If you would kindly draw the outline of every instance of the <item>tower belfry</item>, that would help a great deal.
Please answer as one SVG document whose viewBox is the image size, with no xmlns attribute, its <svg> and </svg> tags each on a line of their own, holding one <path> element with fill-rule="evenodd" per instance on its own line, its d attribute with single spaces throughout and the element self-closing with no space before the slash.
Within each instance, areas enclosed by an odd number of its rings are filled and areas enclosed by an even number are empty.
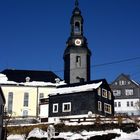
<svg viewBox="0 0 140 140">
<path fill-rule="evenodd" d="M 63 58 L 64 60 L 64 78 L 65 82 L 69 84 L 81 82 L 85 82 L 90 81 L 90 59 L 91 53 L 89 49 L 88 50 L 87 39 L 84 37 L 83 32 L 83 25 L 84 21 L 79 8 L 79 4 L 78 0 L 75 0 L 75 5 L 70 22 L 71 27 L 71 31 L 70 36 L 67 41 L 66 44 L 67 45 L 65 50 Z"/>
</svg>

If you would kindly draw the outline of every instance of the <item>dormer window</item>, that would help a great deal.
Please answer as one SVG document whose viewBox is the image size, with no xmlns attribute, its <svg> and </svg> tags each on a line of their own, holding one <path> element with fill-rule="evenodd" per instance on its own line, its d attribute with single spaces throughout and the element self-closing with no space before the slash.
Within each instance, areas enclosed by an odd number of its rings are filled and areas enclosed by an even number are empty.
<svg viewBox="0 0 140 140">
<path fill-rule="evenodd" d="M 76 21 L 74 27 L 74 32 L 76 33 L 80 33 L 80 22 L 78 21 Z"/>
</svg>

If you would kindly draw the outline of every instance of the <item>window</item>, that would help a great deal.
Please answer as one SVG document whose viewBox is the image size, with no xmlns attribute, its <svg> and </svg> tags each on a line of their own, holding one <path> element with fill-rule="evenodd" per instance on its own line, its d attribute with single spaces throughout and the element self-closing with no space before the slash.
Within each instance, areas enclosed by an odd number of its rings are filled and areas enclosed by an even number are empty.
<svg viewBox="0 0 140 140">
<path fill-rule="evenodd" d="M 70 112 L 71 110 L 71 103 L 70 102 L 68 103 L 63 103 L 63 112 Z"/>
<path fill-rule="evenodd" d="M 98 101 L 98 110 L 101 111 L 102 111 L 102 102 Z"/>
<path fill-rule="evenodd" d="M 13 101 L 13 92 L 9 92 L 8 97 L 8 113 L 12 114 L 10 113 L 12 113 Z"/>
<path fill-rule="evenodd" d="M 134 105 L 133 101 L 131 101 L 131 107 L 135 106 Z"/>
<path fill-rule="evenodd" d="M 25 92 L 24 95 L 24 107 L 28 107 L 29 97 L 29 93 Z"/>
<path fill-rule="evenodd" d="M 76 21 L 75 24 L 74 32 L 77 33 L 81 32 L 80 31 L 80 22 L 78 21 Z"/>
<path fill-rule="evenodd" d="M 76 56 L 76 66 L 79 67 L 81 66 L 81 57 L 80 56 Z"/>
<path fill-rule="evenodd" d="M 119 81 L 119 85 L 123 86 L 121 85 L 126 85 L 126 81 L 122 80 Z"/>
<path fill-rule="evenodd" d="M 108 94 L 109 96 L 109 100 L 113 99 L 112 98 L 111 92 L 109 90 Z"/>
<path fill-rule="evenodd" d="M 102 96 L 105 98 L 107 98 L 107 90 L 103 89 L 102 90 Z"/>
<path fill-rule="evenodd" d="M 53 104 L 53 113 L 58 113 L 58 104 Z"/>
<path fill-rule="evenodd" d="M 121 102 L 118 102 L 118 107 L 121 107 Z"/>
<path fill-rule="evenodd" d="M 101 88 L 98 88 L 98 95 L 101 96 Z"/>
<path fill-rule="evenodd" d="M 26 117 L 28 116 L 28 110 L 23 110 L 23 116 Z"/>
<path fill-rule="evenodd" d="M 121 90 L 113 90 L 113 95 L 116 96 L 121 96 Z"/>
<path fill-rule="evenodd" d="M 129 102 L 127 100 L 127 107 L 129 107 Z"/>
<path fill-rule="evenodd" d="M 1 103 L 0 108 L 0 115 L 2 115 L 4 111 L 4 107 Z"/>
<path fill-rule="evenodd" d="M 117 102 L 114 102 L 114 107 L 117 107 Z"/>
<path fill-rule="evenodd" d="M 133 95 L 133 89 L 125 89 L 125 94 L 126 96 L 130 96 Z"/>
<path fill-rule="evenodd" d="M 116 85 L 119 83 L 115 82 L 115 86 Z"/>
<path fill-rule="evenodd" d="M 40 99 L 44 98 L 44 93 L 40 93 L 39 96 Z"/>
<path fill-rule="evenodd" d="M 112 112 L 111 105 L 104 103 L 104 112 L 107 113 L 111 114 Z"/>
</svg>

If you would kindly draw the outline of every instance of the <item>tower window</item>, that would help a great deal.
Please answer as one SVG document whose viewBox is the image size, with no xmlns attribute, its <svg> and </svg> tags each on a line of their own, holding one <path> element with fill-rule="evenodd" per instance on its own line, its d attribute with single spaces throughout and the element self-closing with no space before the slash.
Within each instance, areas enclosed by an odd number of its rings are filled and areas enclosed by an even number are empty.
<svg viewBox="0 0 140 140">
<path fill-rule="evenodd" d="M 81 57 L 80 56 L 76 56 L 76 66 L 79 67 L 81 66 Z"/>
<path fill-rule="evenodd" d="M 80 22 L 76 21 L 75 24 L 74 31 L 75 33 L 79 33 L 80 31 Z"/>
</svg>

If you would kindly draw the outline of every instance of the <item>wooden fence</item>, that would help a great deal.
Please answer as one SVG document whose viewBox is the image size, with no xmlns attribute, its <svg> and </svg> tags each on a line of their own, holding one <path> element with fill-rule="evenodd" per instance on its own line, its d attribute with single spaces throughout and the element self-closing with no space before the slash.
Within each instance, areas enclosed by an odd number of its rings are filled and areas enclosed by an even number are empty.
<svg viewBox="0 0 140 140">
<path fill-rule="evenodd" d="M 96 123 L 100 124 L 115 123 L 119 124 L 130 123 L 134 123 L 140 125 L 140 116 L 132 116 L 134 117 L 126 116 L 118 116 L 106 117 L 102 117 L 99 116 L 95 117 L 91 117 L 75 118 L 60 118 L 61 123 L 62 122 L 66 122 L 73 123 L 75 122 L 80 123 L 91 123 L 96 124 L 94 123 L 98 124 Z"/>
</svg>

